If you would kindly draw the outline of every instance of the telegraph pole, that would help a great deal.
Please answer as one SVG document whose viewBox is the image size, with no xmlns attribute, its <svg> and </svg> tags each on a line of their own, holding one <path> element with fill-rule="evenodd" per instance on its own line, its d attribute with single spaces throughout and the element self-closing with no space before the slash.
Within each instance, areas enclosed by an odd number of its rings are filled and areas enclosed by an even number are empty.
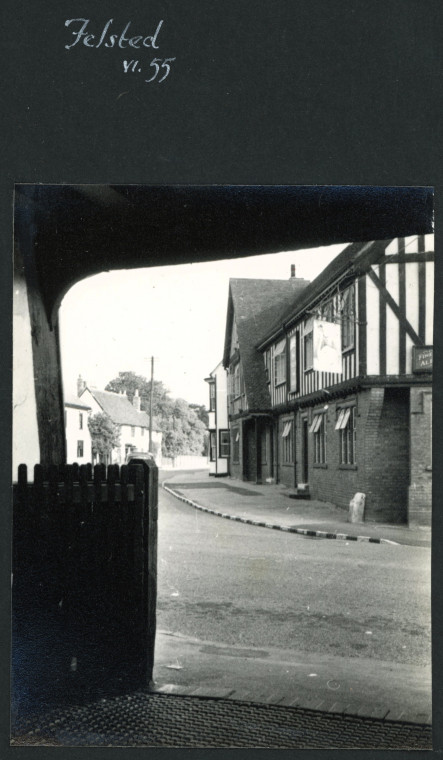
<svg viewBox="0 0 443 760">
<path fill-rule="evenodd" d="M 149 452 L 153 453 L 152 452 L 152 427 L 153 405 L 153 398 L 154 376 L 154 358 L 155 357 L 151 356 L 151 377 L 150 400 L 150 409 L 149 432 Z"/>
</svg>

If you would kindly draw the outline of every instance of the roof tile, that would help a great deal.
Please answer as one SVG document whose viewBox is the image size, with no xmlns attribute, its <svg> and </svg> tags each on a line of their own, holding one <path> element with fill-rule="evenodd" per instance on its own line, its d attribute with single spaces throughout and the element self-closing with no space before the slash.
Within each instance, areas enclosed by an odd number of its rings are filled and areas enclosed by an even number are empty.
<svg viewBox="0 0 443 760">
<path fill-rule="evenodd" d="M 68 394 L 64 393 L 64 402 L 65 406 L 74 407 L 84 409 L 91 409 L 90 405 L 84 402 L 77 396 L 71 395 L 73 394 Z"/>
<path fill-rule="evenodd" d="M 230 292 L 232 300 L 232 307 L 236 324 L 245 386 L 249 409 L 266 408 L 270 406 L 270 398 L 262 355 L 256 351 L 255 346 L 265 335 L 270 325 L 281 316 L 297 295 L 301 293 L 309 282 L 299 278 L 292 278 L 288 280 L 230 279 Z M 226 341 L 230 341 L 229 335 Z"/>
<path fill-rule="evenodd" d="M 122 395 L 108 391 L 104 391 L 88 388 L 93 397 L 115 424 L 124 425 L 137 426 L 149 428 L 149 416 L 143 411 L 139 412 L 131 403 L 126 395 Z"/>
</svg>

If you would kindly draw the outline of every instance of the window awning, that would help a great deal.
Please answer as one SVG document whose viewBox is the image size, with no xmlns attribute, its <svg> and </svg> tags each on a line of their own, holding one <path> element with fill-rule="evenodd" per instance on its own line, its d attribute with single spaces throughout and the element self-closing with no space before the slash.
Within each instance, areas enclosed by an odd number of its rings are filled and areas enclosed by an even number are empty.
<svg viewBox="0 0 443 760">
<path fill-rule="evenodd" d="M 292 426 L 292 421 L 287 421 L 289 422 L 286 422 L 282 433 L 282 437 L 284 438 L 288 436 L 291 430 Z"/>
<path fill-rule="evenodd" d="M 346 428 L 350 416 L 351 410 L 350 406 L 349 408 L 342 409 L 340 412 L 336 423 L 335 430 L 340 430 Z"/>
<path fill-rule="evenodd" d="M 311 332 L 312 332 L 314 323 L 314 321 L 313 317 L 310 317 L 305 320 L 304 327 L 304 334 Z"/>
<path fill-rule="evenodd" d="M 285 339 L 276 344 L 276 345 L 274 349 L 274 358 L 282 353 L 283 353 L 286 347 L 286 341 Z"/>
<path fill-rule="evenodd" d="M 323 415 L 324 414 L 318 414 L 314 416 L 309 432 L 314 433 L 318 432 L 318 431 L 320 427 Z"/>
</svg>

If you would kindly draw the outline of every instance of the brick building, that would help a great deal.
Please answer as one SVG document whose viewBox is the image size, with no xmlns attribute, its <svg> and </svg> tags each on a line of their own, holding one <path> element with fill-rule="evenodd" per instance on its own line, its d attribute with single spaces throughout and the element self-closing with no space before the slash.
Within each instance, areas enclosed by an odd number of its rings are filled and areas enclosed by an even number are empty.
<svg viewBox="0 0 443 760">
<path fill-rule="evenodd" d="M 273 475 L 272 435 L 273 423 L 270 391 L 266 381 L 266 371 L 261 354 L 256 349 L 256 344 L 265 336 L 270 325 L 282 315 L 309 283 L 296 277 L 294 268 L 290 280 L 244 279 L 230 279 L 223 365 L 228 371 L 228 409 L 230 425 L 230 472 L 232 476 L 260 482 Z"/>
<path fill-rule="evenodd" d="M 366 494 L 365 519 L 389 522 L 429 524 L 431 512 L 431 465 L 433 301 L 434 252 L 432 235 L 349 245 L 311 284 L 303 283 L 286 299 L 282 291 L 279 304 L 260 294 L 253 281 L 231 281 L 224 362 L 229 371 L 229 403 L 231 438 L 230 474 L 260 483 L 270 478 L 304 494 L 332 502 L 346 510 L 355 492 Z M 245 310 L 254 291 L 256 304 Z"/>
</svg>

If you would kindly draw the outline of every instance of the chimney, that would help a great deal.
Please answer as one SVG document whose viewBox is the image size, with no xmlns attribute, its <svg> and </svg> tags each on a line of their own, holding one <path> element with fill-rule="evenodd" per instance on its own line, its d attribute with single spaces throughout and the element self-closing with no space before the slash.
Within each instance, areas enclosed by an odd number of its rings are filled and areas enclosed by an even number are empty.
<svg viewBox="0 0 443 760">
<path fill-rule="evenodd" d="M 133 404 L 134 408 L 138 411 L 140 411 L 141 398 L 140 400 L 140 398 L 138 389 L 136 389 L 135 392 L 135 394 L 133 398 Z"/>
<path fill-rule="evenodd" d="M 77 396 L 80 397 L 86 387 L 86 381 L 82 379 L 81 375 L 80 374 L 77 380 Z"/>
<path fill-rule="evenodd" d="M 291 279 L 296 278 L 296 268 L 295 264 L 291 264 Z"/>
</svg>

